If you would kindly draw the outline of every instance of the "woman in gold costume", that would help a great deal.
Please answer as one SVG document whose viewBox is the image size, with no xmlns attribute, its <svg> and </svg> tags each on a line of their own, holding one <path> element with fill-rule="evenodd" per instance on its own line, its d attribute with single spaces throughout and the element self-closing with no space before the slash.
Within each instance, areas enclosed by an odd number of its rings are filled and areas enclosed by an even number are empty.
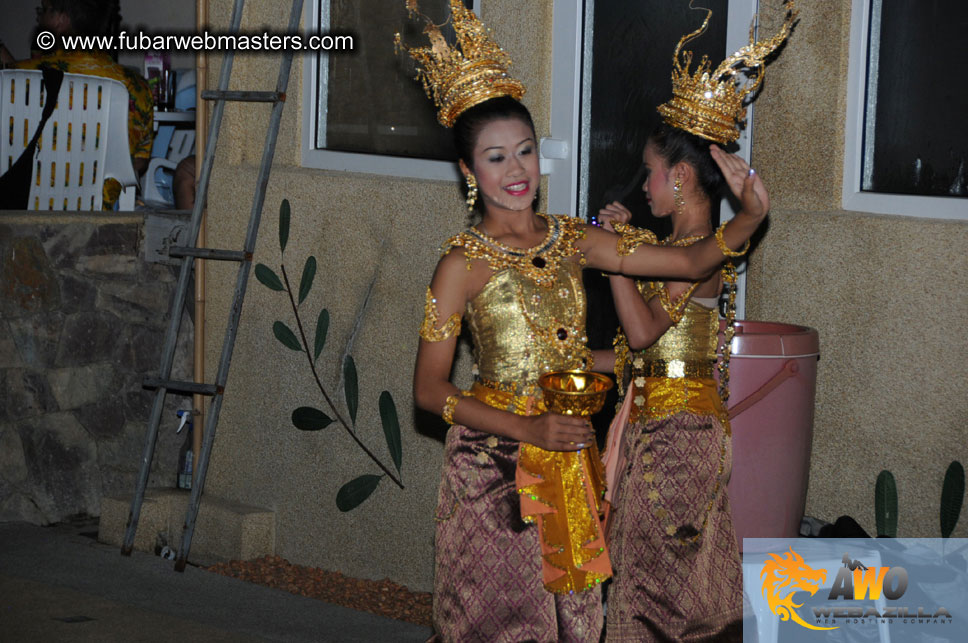
<svg viewBox="0 0 968 643">
<path fill-rule="evenodd" d="M 743 604 L 741 562 L 726 491 L 731 465 L 730 427 L 727 414 L 729 349 L 732 335 L 735 271 L 728 261 L 722 270 L 698 280 L 635 281 L 622 276 L 609 277 L 623 332 L 616 340 L 616 372 L 627 388 L 624 402 L 610 429 L 605 456 L 609 511 L 607 541 L 615 575 L 608 589 L 606 641 L 742 641 Z M 727 187 L 746 207 L 745 185 L 754 182 L 763 208 L 770 206 L 762 182 L 744 161 L 733 155 L 725 166 L 720 146 L 734 142 L 739 136 L 737 124 L 746 112 L 741 101 L 746 92 L 730 80 L 739 62 L 754 69 L 786 38 L 796 14 L 791 10 L 783 28 L 772 40 L 751 43 L 710 74 L 705 59 L 693 77 L 679 63 L 680 47 L 705 29 L 709 14 L 700 30 L 683 38 L 677 47 L 672 100 L 658 108 L 664 121 L 651 135 L 642 154 L 648 175 L 643 187 L 654 216 L 671 218 L 672 233 L 665 241 L 649 240 L 660 247 L 690 247 L 714 236 L 710 212 Z M 631 213 L 617 202 L 600 211 L 602 226 L 625 234 Z M 724 285 L 730 286 L 719 384 L 714 378 L 720 324 L 717 304 Z M 743 254 L 722 249 L 729 257 Z"/>
<path fill-rule="evenodd" d="M 602 625 L 600 583 L 612 574 L 599 515 L 601 498 L 590 491 L 601 486 L 586 456 L 595 436 L 586 420 L 547 412 L 537 382 L 544 372 L 595 367 L 593 354 L 585 345 L 585 296 L 580 275 L 583 266 L 632 275 L 648 274 L 685 279 L 704 278 L 723 261 L 723 250 L 744 243 L 767 215 L 765 196 L 757 179 L 741 177 L 744 210 L 722 232 L 720 243 L 710 239 L 685 247 L 650 247 L 635 230 L 622 237 L 569 217 L 537 213 L 534 208 L 540 178 L 536 135 L 530 114 L 519 101 L 525 87 L 506 73 L 510 61 L 460 0 L 451 0 L 452 21 L 459 47 L 448 46 L 436 26 L 426 27 L 432 47 L 407 50 L 421 66 L 419 73 L 437 105 L 439 122 L 453 128 L 460 169 L 466 180 L 468 204 L 481 212 L 481 222 L 449 240 L 428 288 L 414 378 L 414 397 L 418 407 L 440 414 L 449 424 L 436 516 L 434 618 L 436 632 L 444 641 L 599 641 Z M 469 326 L 476 364 L 476 382 L 464 392 L 449 381 L 462 320 Z M 737 159 L 718 152 L 717 160 L 727 172 L 742 172 Z"/>
<path fill-rule="evenodd" d="M 608 591 L 607 641 L 741 640 L 742 590 L 739 553 L 725 490 L 731 459 L 728 421 L 713 375 L 719 332 L 718 300 L 725 281 L 735 277 L 730 266 L 700 281 L 636 281 L 620 275 L 609 277 L 624 336 L 617 337 L 618 369 L 627 387 L 626 400 L 611 429 L 606 454 L 611 512 L 607 541 L 615 574 Z M 683 247 L 712 235 L 711 206 L 719 197 L 725 181 L 711 155 L 708 141 L 663 123 L 651 137 L 643 153 L 648 175 L 643 187 L 655 217 L 671 217 L 672 233 L 661 245 Z M 606 229 L 631 217 L 623 205 L 614 202 L 602 210 L 599 217 Z"/>
</svg>

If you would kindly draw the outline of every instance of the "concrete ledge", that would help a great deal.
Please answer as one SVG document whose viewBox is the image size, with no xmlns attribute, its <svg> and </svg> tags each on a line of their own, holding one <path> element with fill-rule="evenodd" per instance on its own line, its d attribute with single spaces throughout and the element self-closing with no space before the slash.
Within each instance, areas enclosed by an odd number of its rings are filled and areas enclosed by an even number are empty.
<svg viewBox="0 0 968 643">
<path fill-rule="evenodd" d="M 189 561 L 202 564 L 231 560 L 247 560 L 274 554 L 275 534 L 274 512 L 266 509 L 223 499 L 205 493 L 202 500 L 193 535 Z M 154 488 L 148 490 L 143 502 L 134 544 L 136 550 L 155 553 L 157 548 L 166 545 L 176 550 L 180 547 L 190 492 L 178 489 Z M 102 497 L 99 525 L 98 541 L 121 548 L 131 502 L 131 495 Z"/>
</svg>

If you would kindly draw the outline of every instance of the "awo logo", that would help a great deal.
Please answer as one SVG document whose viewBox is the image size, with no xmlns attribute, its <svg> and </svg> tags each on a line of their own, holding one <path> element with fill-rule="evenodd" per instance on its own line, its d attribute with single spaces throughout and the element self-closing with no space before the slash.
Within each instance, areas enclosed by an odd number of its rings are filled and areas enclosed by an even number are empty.
<svg viewBox="0 0 968 643">
<path fill-rule="evenodd" d="M 862 622 L 879 620 L 892 623 L 894 618 L 906 623 L 929 623 L 950 622 L 953 616 L 942 606 L 933 611 L 920 607 L 887 607 L 881 612 L 874 608 L 851 605 L 844 601 L 877 601 L 882 598 L 893 600 L 902 599 L 910 583 L 905 567 L 867 567 L 859 560 L 855 560 L 846 552 L 843 557 L 843 566 L 838 569 L 827 598 L 831 601 L 838 601 L 835 605 L 812 608 L 814 624 L 805 621 L 797 611 L 804 603 L 794 603 L 794 596 L 799 591 L 806 591 L 812 596 L 826 583 L 827 569 L 812 569 L 792 547 L 782 556 L 770 553 L 761 573 L 763 595 L 767 598 L 771 611 L 784 621 L 791 620 L 810 630 L 837 630 L 842 622 Z"/>
<path fill-rule="evenodd" d="M 814 630 L 832 630 L 838 627 L 819 627 L 806 622 L 795 609 L 803 605 L 794 602 L 794 595 L 799 591 L 807 591 L 812 597 L 826 581 L 827 573 L 825 569 L 816 570 L 805 563 L 802 557 L 791 548 L 784 556 L 771 553 L 767 555 L 772 559 L 765 562 L 760 576 L 763 580 L 762 593 L 766 598 L 771 611 L 783 621 L 791 620 L 806 628 Z"/>
</svg>

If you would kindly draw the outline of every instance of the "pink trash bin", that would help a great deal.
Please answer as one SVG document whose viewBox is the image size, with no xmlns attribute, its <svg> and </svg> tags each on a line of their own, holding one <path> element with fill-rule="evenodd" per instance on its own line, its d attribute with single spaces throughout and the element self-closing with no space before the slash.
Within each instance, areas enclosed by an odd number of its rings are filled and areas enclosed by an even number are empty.
<svg viewBox="0 0 968 643">
<path fill-rule="evenodd" d="M 732 430 L 733 464 L 728 489 L 734 526 L 741 552 L 744 538 L 797 537 L 805 506 L 811 450 L 819 340 L 817 331 L 811 328 L 780 323 L 737 320 L 730 364 L 730 393 L 729 406 Z"/>
</svg>

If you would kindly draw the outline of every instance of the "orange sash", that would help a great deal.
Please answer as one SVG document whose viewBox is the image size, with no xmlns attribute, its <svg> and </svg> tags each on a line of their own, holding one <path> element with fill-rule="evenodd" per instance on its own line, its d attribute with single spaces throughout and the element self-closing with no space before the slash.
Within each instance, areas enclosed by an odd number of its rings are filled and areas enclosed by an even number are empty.
<svg viewBox="0 0 968 643">
<path fill-rule="evenodd" d="M 548 591 L 562 594 L 591 589 L 612 575 L 601 517 L 605 487 L 604 472 L 596 444 L 576 452 L 548 451 L 522 441 L 519 448 L 516 481 L 521 503 L 521 513 L 523 521 L 537 524 L 541 546 L 543 582 Z M 540 396 L 520 396 L 475 382 L 470 392 L 472 396 L 491 406 L 526 416 L 542 414 L 546 408 Z"/>
</svg>

